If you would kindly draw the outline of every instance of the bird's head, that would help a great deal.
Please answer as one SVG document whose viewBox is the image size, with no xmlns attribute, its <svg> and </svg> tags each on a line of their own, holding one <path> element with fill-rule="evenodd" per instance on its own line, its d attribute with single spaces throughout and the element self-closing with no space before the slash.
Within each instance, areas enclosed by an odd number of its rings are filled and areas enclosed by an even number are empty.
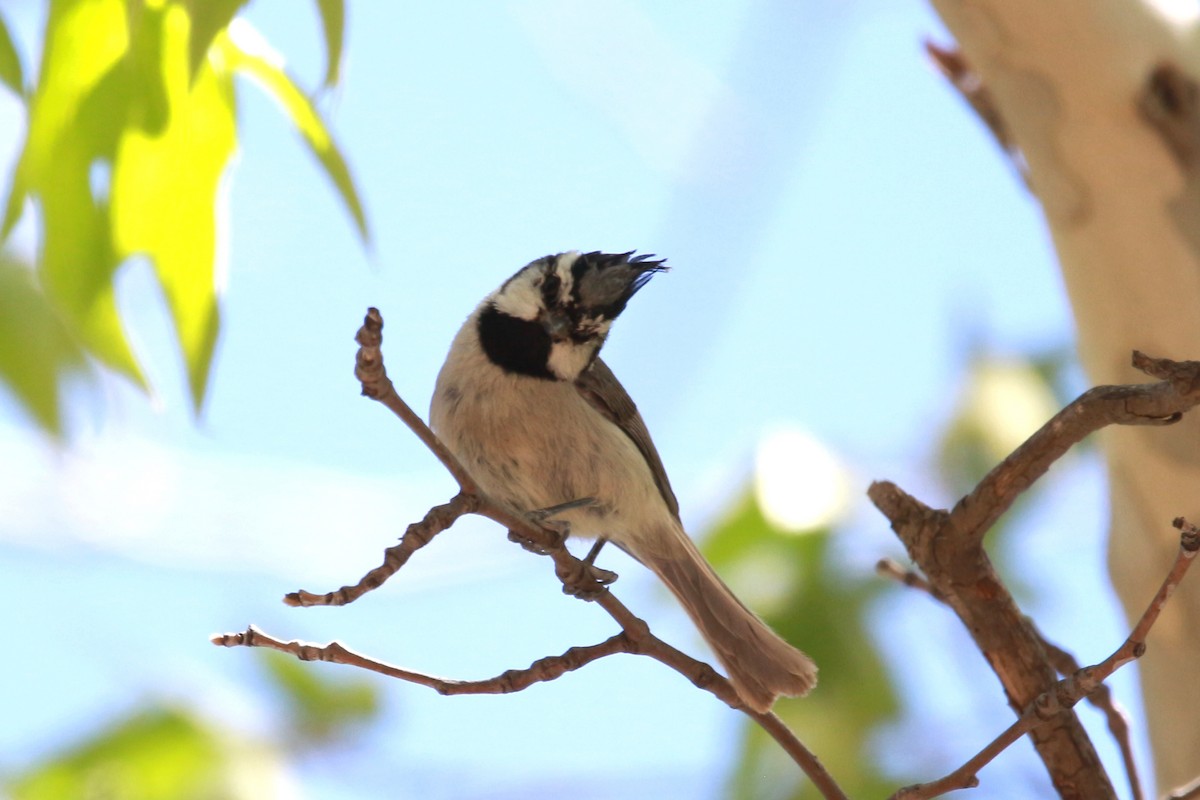
<svg viewBox="0 0 1200 800">
<path fill-rule="evenodd" d="M 539 258 L 517 272 L 483 302 L 477 323 L 481 342 L 491 361 L 509 372 L 545 379 L 573 381 L 592 364 L 616 317 L 623 311 L 629 299 L 656 273 L 665 270 L 664 262 L 650 255 L 583 253 L 574 251 Z"/>
</svg>

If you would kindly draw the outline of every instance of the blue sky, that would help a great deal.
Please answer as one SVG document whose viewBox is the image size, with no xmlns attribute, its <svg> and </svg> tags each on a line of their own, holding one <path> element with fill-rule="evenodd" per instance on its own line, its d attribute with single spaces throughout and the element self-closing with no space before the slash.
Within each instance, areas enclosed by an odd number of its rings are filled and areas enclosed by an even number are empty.
<svg viewBox="0 0 1200 800">
<path fill-rule="evenodd" d="M 201 420 L 191 418 L 168 322 L 148 271 L 135 264 L 120 276 L 121 304 L 158 392 L 151 402 L 114 380 L 76 400 L 74 444 L 55 452 L 0 391 L 0 575 L 24 607 L 5 616 L 10 641 L 39 636 L 36 661 L 10 657 L 0 669 L 0 754 L 17 765 L 90 730 L 147 695 L 185 699 L 252 732 L 271 722 L 246 653 L 210 648 L 206 635 L 255 623 L 280 636 L 344 642 L 415 670 L 481 678 L 612 632 L 601 612 L 561 597 L 549 570 L 484 523 L 462 523 L 375 595 L 346 610 L 290 610 L 278 602 L 287 590 L 335 588 L 371 567 L 405 526 L 454 489 L 413 437 L 377 405 L 361 399 L 352 372 L 355 331 L 368 304 L 384 311 L 388 371 L 409 403 L 422 412 L 450 337 L 478 300 L 531 258 L 567 249 L 654 251 L 673 267 L 643 290 L 615 328 L 605 355 L 641 407 L 682 500 L 685 523 L 698 532 L 747 481 L 757 441 L 781 425 L 808 429 L 846 462 L 855 499 L 849 560 L 862 569 L 899 547 L 861 498 L 870 479 L 890 477 L 918 493 L 931 490 L 932 436 L 952 411 L 974 345 L 1011 353 L 1066 345 L 1071 321 L 1036 205 L 986 133 L 923 56 L 922 39 L 943 34 L 924 4 L 716 1 L 699 14 L 686 5 L 526 1 L 439 5 L 350 2 L 344 86 L 323 101 L 361 189 L 375 238 L 365 253 L 336 198 L 279 112 L 250 84 L 240 92 L 241 154 L 231 176 L 228 286 L 211 394 Z M 737 717 L 656 665 L 622 657 L 517 697 L 445 699 L 417 687 L 386 686 L 390 721 L 357 753 L 305 768 L 307 797 L 551 797 L 584 779 L 599 796 L 715 796 L 739 725 Z M 1047 630 L 1081 642 L 1080 658 L 1102 658 L 1121 636 L 1111 599 L 1097 620 L 1078 621 L 1079 596 L 1104 594 L 1102 480 L 1093 462 L 1068 467 L 1061 495 L 1014 544 L 1040 594 Z M 914 597 L 880 612 L 879 636 L 930 720 L 960 719 L 974 680 L 991 680 L 968 655 L 924 662 L 906 651 L 918 636 L 933 650 L 962 640 L 942 611 Z M 314 4 L 259 0 L 247 17 L 310 87 L 323 67 Z M 624 563 L 620 594 L 667 638 L 703 653 L 685 619 L 637 567 Z M 985 727 L 961 738 L 981 745 L 1006 719 L 998 691 L 969 702 Z M 0 144 L 8 154 L 19 144 L 14 107 L 0 106 Z M 959 753 L 945 744 L 921 754 L 949 767 Z M 1074 563 L 1071 585 L 1054 584 L 1050 564 Z M 1011 755 L 1010 770 L 1029 775 L 1029 749 Z M 37 28 L 28 6 L 13 13 L 29 32 Z M 583 713 L 590 733 L 562 736 Z M 958 688 L 931 693 L 929 678 Z"/>
</svg>

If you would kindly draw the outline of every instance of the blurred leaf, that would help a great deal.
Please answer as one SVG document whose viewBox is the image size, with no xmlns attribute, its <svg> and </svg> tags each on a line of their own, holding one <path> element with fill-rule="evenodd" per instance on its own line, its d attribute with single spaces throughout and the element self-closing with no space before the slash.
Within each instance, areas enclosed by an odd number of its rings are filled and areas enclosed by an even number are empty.
<svg viewBox="0 0 1200 800">
<path fill-rule="evenodd" d="M 897 717 L 900 700 L 869 632 L 867 618 L 872 602 L 885 586 L 876 579 L 851 577 L 838 567 L 831 555 L 832 535 L 828 529 L 793 534 L 773 527 L 765 518 L 749 490 L 721 524 L 701 542 L 704 553 L 742 599 L 757 610 L 778 633 L 811 655 L 820 667 L 818 686 L 807 699 L 778 701 L 774 709 L 821 758 L 851 796 L 883 796 L 896 785 L 897 777 L 880 775 L 869 747 L 876 729 Z M 733 796 L 749 798 L 805 798 L 818 796 L 774 743 L 755 726 L 747 725 L 742 755 L 732 780 Z"/>
<path fill-rule="evenodd" d="M 327 57 L 327 68 L 323 83 L 325 87 L 333 87 L 339 82 L 344 42 L 345 10 L 343 0 L 317 0 L 323 28 Z"/>
<path fill-rule="evenodd" d="M 305 746 L 323 746 L 345 739 L 361 730 L 378 716 L 381 704 L 379 694 L 373 683 L 364 679 L 323 677 L 318 666 L 279 653 L 262 652 L 262 661 L 274 688 L 278 690 L 284 702 L 289 721 L 286 728 L 299 739 L 298 744 Z"/>
<path fill-rule="evenodd" d="M 334 185 L 355 222 L 361 239 L 367 245 L 370 238 L 364 211 L 348 167 L 321 116 L 309 98 L 283 69 L 259 45 L 247 26 L 243 26 L 237 39 L 226 38 L 226 56 L 232 69 L 250 78 L 278 103 L 289 116 Z"/>
<path fill-rule="evenodd" d="M 106 365 L 146 389 L 145 379 L 130 349 L 117 312 L 113 280 L 118 261 L 112 242 L 107 202 L 102 187 L 92 188 L 112 165 L 117 143 L 126 121 L 133 84 L 122 62 L 129 40 L 124 0 L 52 0 L 47 18 L 39 82 L 31 100 L 28 137 L 17 167 L 6 213 L 6 226 L 13 223 L 27 192 L 40 204 L 43 228 L 40 263 L 43 291 L 87 350 Z"/>
<path fill-rule="evenodd" d="M 938 470 L 953 497 L 965 495 L 995 466 L 1010 454 L 1058 411 L 1060 405 L 1045 373 L 1029 362 L 985 356 L 973 358 L 959 404 L 941 439 L 939 447 Z"/>
<path fill-rule="evenodd" d="M 8 787 L 12 800 L 46 800 L 118 798 L 122 800 L 237 800 L 276 796 L 279 766 L 261 747 L 233 740 L 186 712 L 163 708 L 151 708 L 138 713 L 71 750 L 17 778 Z"/>
<path fill-rule="evenodd" d="M 0 254 L 0 341 L 6 346 L 0 347 L 0 379 L 9 386 L 19 401 L 42 428 L 57 436 L 63 434 L 60 390 L 63 377 L 69 373 L 83 373 L 87 367 L 85 357 L 38 287 L 33 272 L 6 255 Z"/>
<path fill-rule="evenodd" d="M 189 80 L 195 79 L 217 36 L 226 29 L 239 11 L 248 4 L 249 0 L 186 0 L 185 5 L 191 20 L 190 34 L 188 46 L 188 70 Z"/>
<path fill-rule="evenodd" d="M 143 9 L 127 59 L 132 80 L 141 84 L 130 98 L 128 122 L 117 145 L 111 182 L 111 219 L 116 249 L 120 258 L 142 254 L 149 258 L 166 297 L 185 362 L 193 403 L 198 411 L 205 396 L 219 324 L 217 297 L 218 238 L 225 212 L 220 189 L 222 178 L 236 147 L 235 99 L 230 75 L 205 61 L 194 74 L 189 71 L 189 18 L 182 3 L 172 2 Z"/>
<path fill-rule="evenodd" d="M 253 77 L 287 111 L 345 202 L 365 243 L 368 237 L 365 215 L 346 164 L 309 98 L 260 51 L 234 47 L 228 34 L 248 0 L 49 0 L 37 84 L 28 90 L 28 130 L 5 203 L 0 240 L 9 236 L 30 200 L 40 209 L 39 285 L 45 302 L 85 353 L 147 391 L 148 386 L 123 329 L 115 297 L 115 272 L 132 257 L 145 258 L 153 267 L 168 305 L 185 364 L 193 405 L 199 411 L 205 397 L 219 327 L 220 233 L 225 227 L 222 182 L 237 145 L 235 70 Z M 341 1 L 320 3 L 326 45 L 331 61 L 326 79 L 335 80 L 342 54 L 345 12 Z M 4 20 L 0 18 L 0 81 L 21 92 L 25 74 Z M 44 391 L 22 386 L 22 402 L 30 403 L 36 418 L 61 430 Z"/>
<path fill-rule="evenodd" d="M 19 97 L 23 97 L 25 88 L 22 62 L 10 33 L 9 28 L 4 18 L 0 15 L 0 82 L 2 82 Z"/>
</svg>

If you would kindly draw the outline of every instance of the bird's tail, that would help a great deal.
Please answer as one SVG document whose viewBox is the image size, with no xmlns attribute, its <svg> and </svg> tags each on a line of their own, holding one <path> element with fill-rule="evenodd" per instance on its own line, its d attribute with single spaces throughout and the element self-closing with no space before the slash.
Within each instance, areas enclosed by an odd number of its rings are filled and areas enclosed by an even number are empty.
<svg viewBox="0 0 1200 800">
<path fill-rule="evenodd" d="M 656 547 L 643 548 L 652 552 L 636 552 L 635 556 L 660 577 L 683 606 L 728 673 L 731 681 L 745 704 L 756 711 L 766 713 L 778 696 L 802 696 L 816 684 L 817 666 L 807 655 L 786 642 L 740 601 L 713 570 L 680 526 L 669 534 L 655 539 Z"/>
</svg>

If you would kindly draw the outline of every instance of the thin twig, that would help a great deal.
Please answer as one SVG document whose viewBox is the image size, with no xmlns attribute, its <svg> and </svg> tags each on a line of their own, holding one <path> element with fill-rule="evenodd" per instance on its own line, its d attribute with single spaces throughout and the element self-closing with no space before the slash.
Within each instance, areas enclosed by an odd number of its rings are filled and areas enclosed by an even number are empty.
<svg viewBox="0 0 1200 800">
<path fill-rule="evenodd" d="M 386 373 L 381 350 L 383 319 L 377 308 L 371 307 L 367 312 L 363 323 L 355 338 L 361 346 L 356 356 L 355 374 L 362 384 L 362 394 L 383 404 L 399 417 L 440 461 L 459 485 L 463 494 L 481 495 L 479 488 L 469 473 L 419 416 L 405 402 L 396 391 L 394 385 Z"/>
<path fill-rule="evenodd" d="M 631 652 L 627 638 L 622 632 L 594 645 L 572 647 L 560 655 L 539 659 L 526 669 L 510 670 L 489 679 L 469 681 L 442 678 L 397 667 L 360 654 L 335 641 L 321 645 L 294 640 L 284 641 L 274 638 L 251 625 L 242 633 L 214 635 L 211 642 L 219 646 L 265 647 L 290 654 L 303 661 L 321 661 L 352 666 L 431 688 L 444 695 L 506 694 L 523 690 L 536 683 L 550 681 L 605 656 Z"/>
<path fill-rule="evenodd" d="M 978 785 L 978 772 L 1011 744 L 1046 722 L 1059 718 L 1064 711 L 1073 707 L 1118 669 L 1142 656 L 1146 649 L 1145 640 L 1166 602 L 1182 580 L 1200 548 L 1200 531 L 1181 517 L 1173 523 L 1182 531 L 1175 561 L 1154 597 L 1126 640 L 1105 660 L 1093 666 L 1077 670 L 1034 699 L 1011 726 L 956 770 L 934 781 L 903 788 L 892 796 L 892 800 L 927 800 L 957 789 L 970 788 Z"/>
<path fill-rule="evenodd" d="M 410 525 L 398 544 L 386 549 L 383 563 L 363 576 L 356 584 L 344 586 L 337 590 L 323 594 L 315 594 L 301 589 L 285 596 L 284 601 L 287 605 L 298 607 L 321 605 L 339 606 L 349 604 L 367 592 L 379 587 L 405 564 L 414 552 L 427 544 L 439 533 L 447 529 L 460 517 L 475 510 L 478 505 L 477 496 L 461 493 L 447 503 L 433 507 L 421 521 Z"/>
<path fill-rule="evenodd" d="M 1102 683 L 1086 697 L 1087 702 L 1100 711 L 1104 716 L 1110 733 L 1119 750 L 1130 788 L 1130 800 L 1144 800 L 1144 793 L 1134 755 L 1128 714 L 1118 701 L 1106 683 Z M 1065 676 L 1073 674 L 1083 668 L 1072 654 L 1046 639 L 1034 625 L 1051 662 L 1060 675 Z"/>
</svg>

